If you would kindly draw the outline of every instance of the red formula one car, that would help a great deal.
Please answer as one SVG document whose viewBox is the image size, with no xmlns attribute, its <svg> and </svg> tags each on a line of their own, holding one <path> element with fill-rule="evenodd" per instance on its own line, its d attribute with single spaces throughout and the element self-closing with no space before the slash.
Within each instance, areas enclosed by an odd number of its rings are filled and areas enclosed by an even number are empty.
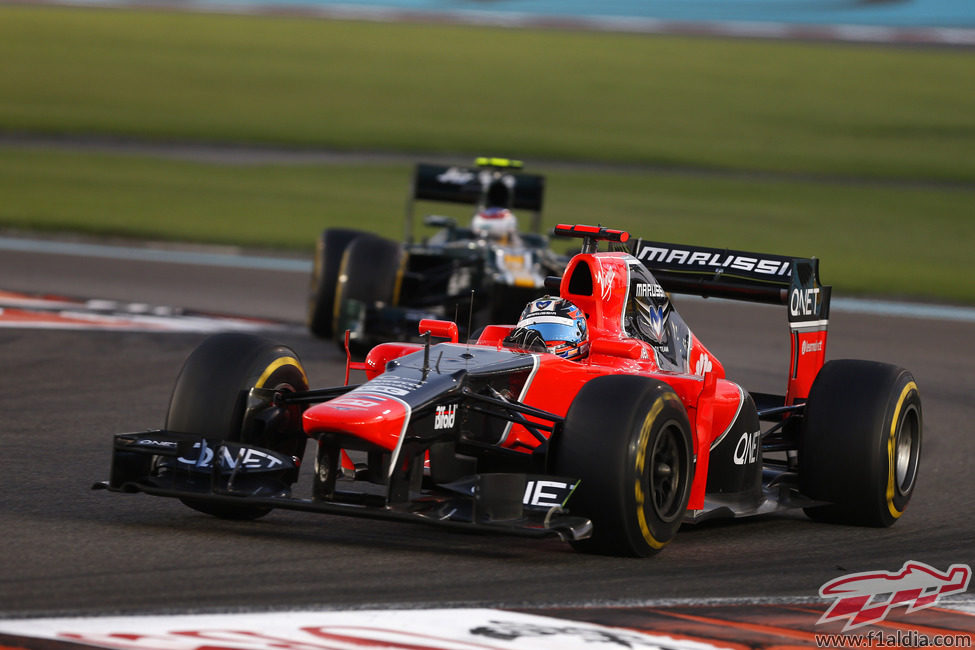
<svg viewBox="0 0 975 650">
<path fill-rule="evenodd" d="M 473 344 L 458 341 L 456 322 L 429 320 L 420 323 L 427 343 L 387 343 L 374 347 L 363 362 L 346 364 L 367 374 L 363 384 L 311 390 L 295 352 L 250 335 L 224 334 L 209 338 L 188 358 L 175 385 L 164 430 L 116 435 L 110 480 L 95 487 L 176 497 L 197 510 L 222 517 L 255 518 L 277 508 L 414 521 L 535 536 L 560 535 L 581 550 L 640 556 L 654 554 L 672 539 L 682 523 L 803 507 L 812 519 L 889 526 L 902 514 L 914 488 L 921 446 L 922 416 L 919 392 L 910 372 L 887 364 L 845 359 L 824 364 L 830 288 L 819 283 L 817 260 L 630 240 L 626 232 L 588 226 L 558 226 L 555 233 L 584 239 L 582 252 L 573 257 L 561 278 L 550 278 L 551 297 L 531 302 L 517 325 L 488 325 Z M 791 365 L 784 396 L 753 393 L 727 378 L 721 362 L 697 339 L 669 301 L 670 291 L 784 304 L 788 309 L 792 338 Z M 294 495 L 307 440 L 317 440 L 315 468 L 307 496 Z M 596 252 L 599 241 L 610 241 L 616 251 Z"/>
</svg>

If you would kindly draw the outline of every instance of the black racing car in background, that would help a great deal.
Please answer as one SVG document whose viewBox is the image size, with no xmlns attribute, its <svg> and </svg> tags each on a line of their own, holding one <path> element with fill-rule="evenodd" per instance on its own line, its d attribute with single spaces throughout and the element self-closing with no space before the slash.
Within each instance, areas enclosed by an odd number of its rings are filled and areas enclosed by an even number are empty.
<svg viewBox="0 0 975 650">
<path fill-rule="evenodd" d="M 421 163 L 416 165 L 406 210 L 405 240 L 402 244 L 358 229 L 326 228 L 318 239 L 309 289 L 306 322 L 310 331 L 320 338 L 341 340 L 343 332 L 350 331 L 350 342 L 360 350 L 379 342 L 415 338 L 421 319 L 453 319 L 473 331 L 489 323 L 514 323 L 526 302 L 545 293 L 545 276 L 560 275 L 569 258 L 550 251 L 547 237 L 541 233 L 541 215 L 545 185 L 544 175 L 522 173 L 522 163 L 500 158 L 478 158 L 473 166 L 450 166 Z M 414 214 L 417 201 L 476 205 L 470 224 L 460 225 L 453 217 L 427 215 L 422 224 L 440 229 L 430 237 L 416 242 L 414 232 Z M 531 212 L 530 232 L 519 230 L 515 211 Z"/>
</svg>

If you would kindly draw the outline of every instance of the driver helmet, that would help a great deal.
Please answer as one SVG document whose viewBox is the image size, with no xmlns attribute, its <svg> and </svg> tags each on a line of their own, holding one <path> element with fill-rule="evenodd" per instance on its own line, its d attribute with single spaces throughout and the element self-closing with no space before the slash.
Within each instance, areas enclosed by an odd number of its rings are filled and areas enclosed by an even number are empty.
<svg viewBox="0 0 975 650">
<path fill-rule="evenodd" d="M 473 217 L 471 227 L 477 236 L 499 241 L 506 241 L 516 233 L 518 226 L 516 217 L 509 209 L 498 207 L 487 207 L 478 211 Z"/>
<path fill-rule="evenodd" d="M 581 309 L 569 301 L 558 297 L 546 296 L 529 303 L 523 311 L 517 324 L 505 340 L 506 343 L 530 349 L 543 350 L 567 359 L 582 359 L 588 354 L 590 345 L 586 318 Z"/>
</svg>

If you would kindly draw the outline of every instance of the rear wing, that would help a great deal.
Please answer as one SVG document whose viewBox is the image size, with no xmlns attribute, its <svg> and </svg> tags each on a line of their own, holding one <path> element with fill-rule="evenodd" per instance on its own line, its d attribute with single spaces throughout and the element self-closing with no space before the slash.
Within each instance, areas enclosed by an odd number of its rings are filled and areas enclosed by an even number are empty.
<svg viewBox="0 0 975 650">
<path fill-rule="evenodd" d="M 507 188 L 507 207 L 513 210 L 527 210 L 532 212 L 531 231 L 539 234 L 541 227 L 541 213 L 544 199 L 545 177 L 537 174 L 529 174 L 514 170 L 521 168 L 520 162 L 494 158 L 479 158 L 474 166 L 467 167 L 422 163 L 416 165 L 406 211 L 406 241 L 413 241 L 413 208 L 416 200 L 422 200 L 473 205 L 483 204 L 491 186 L 498 185 Z"/>
<path fill-rule="evenodd" d="M 785 403 L 790 404 L 807 397 L 813 381 L 824 363 L 828 324 L 831 287 L 822 285 L 819 276 L 819 260 L 815 258 L 799 258 L 768 254 L 760 254 L 734 250 L 672 244 L 639 239 L 631 243 L 631 253 L 648 268 L 665 291 L 671 292 L 787 306 L 792 340 L 789 381 Z"/>
</svg>

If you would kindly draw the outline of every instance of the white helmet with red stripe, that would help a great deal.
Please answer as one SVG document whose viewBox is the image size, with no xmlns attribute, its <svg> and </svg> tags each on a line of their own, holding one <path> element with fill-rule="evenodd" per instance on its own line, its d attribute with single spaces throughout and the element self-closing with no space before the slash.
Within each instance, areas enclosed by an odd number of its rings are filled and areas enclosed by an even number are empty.
<svg viewBox="0 0 975 650">
<path fill-rule="evenodd" d="M 587 356 L 590 346 L 587 322 L 582 310 L 570 301 L 558 297 L 546 296 L 528 303 L 516 326 L 505 340 L 506 344 L 532 349 L 536 345 L 544 345 L 545 351 L 567 359 L 579 359 Z"/>
<path fill-rule="evenodd" d="M 503 240 L 515 234 L 518 228 L 517 218 L 509 209 L 498 207 L 487 207 L 478 211 L 472 219 L 471 228 L 477 236 L 499 240 Z"/>
</svg>

